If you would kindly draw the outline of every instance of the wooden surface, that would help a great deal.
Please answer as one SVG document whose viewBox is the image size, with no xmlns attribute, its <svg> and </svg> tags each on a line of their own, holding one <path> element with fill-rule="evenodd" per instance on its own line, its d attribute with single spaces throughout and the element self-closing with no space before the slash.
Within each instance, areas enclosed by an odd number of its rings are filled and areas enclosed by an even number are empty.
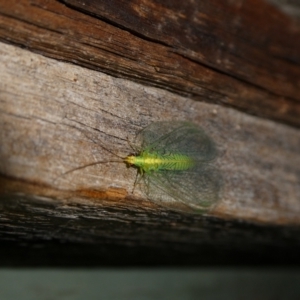
<svg viewBox="0 0 300 300">
<path fill-rule="evenodd" d="M 298 0 L 269 0 L 267 1 L 275 5 L 281 10 L 285 12 L 287 14 L 293 17 L 294 19 L 299 21 L 299 25 L 300 23 L 300 1 Z"/>
<path fill-rule="evenodd" d="M 299 25 L 270 4 L 259 0 L 235 1 L 202 1 L 195 6 L 193 1 L 171 1 L 162 5 L 157 1 L 144 1 L 139 7 L 139 1 L 65 1 L 72 9 L 56 1 L 38 0 L 26 0 L 10 1 L 0 0 L 0 40 L 20 46 L 56 59 L 70 62 L 99 71 L 141 82 L 148 85 L 158 86 L 193 99 L 213 103 L 220 103 L 247 112 L 299 127 L 300 123 L 299 81 L 300 73 L 300 40 Z M 85 12 L 73 10 L 74 7 Z"/>
<path fill-rule="evenodd" d="M 268 33 L 271 56 L 266 55 L 265 41 L 248 53 L 249 63 L 258 57 L 264 58 L 247 73 L 240 62 L 233 60 L 220 48 L 228 63 L 218 69 L 207 55 L 211 52 L 205 47 L 191 52 L 184 38 L 171 45 L 152 40 L 150 28 L 142 37 L 127 28 L 130 24 L 117 25 L 112 21 L 103 21 L 71 9 L 58 2 L 36 0 L 29 2 L 23 0 L 9 5 L 0 0 L 0 37 L 2 41 L 24 46 L 28 49 L 0 43 L 0 175 L 0 215 L 1 265 L 81 265 L 178 264 L 182 265 L 236 263 L 257 264 L 299 264 L 300 180 L 299 81 L 298 50 L 298 29 L 287 17 L 272 9 L 271 17 L 281 18 L 280 25 L 285 34 L 272 35 L 277 25 L 270 24 Z M 220 154 L 215 163 L 223 176 L 224 182 L 219 202 L 208 214 L 200 216 L 175 203 L 156 203 L 150 200 L 138 189 L 132 194 L 136 171 L 122 164 L 106 163 L 62 175 L 71 169 L 100 160 L 115 158 L 100 145 L 124 157 L 132 152 L 128 142 L 132 141 L 139 130 L 157 120 L 188 120 L 202 127 L 216 143 Z M 102 72 L 129 78 L 139 82 L 110 76 Z M 269 80 L 258 83 L 254 81 L 263 77 Z M 208 52 L 206 56 L 199 55 L 202 50 Z M 136 43 L 136 51 L 132 51 L 132 43 Z M 257 16 L 254 10 L 252 18 L 253 23 Z M 52 60 L 47 55 L 65 61 Z M 27 49 L 45 54 L 41 56 Z M 197 55 L 195 60 L 187 55 Z M 171 37 L 171 33 L 159 38 Z M 241 8 L 246 9 L 251 1 Z M 243 111 L 230 108 L 227 104 Z"/>
<path fill-rule="evenodd" d="M 218 145 L 220 155 L 216 163 L 224 178 L 221 200 L 214 209 L 214 214 L 236 218 L 277 223 L 299 223 L 299 200 L 300 135 L 299 131 L 287 126 L 249 116 L 245 114 L 215 105 L 197 102 L 180 97 L 165 91 L 143 86 L 127 81 L 78 67 L 54 61 L 5 44 L 1 48 L 1 63 L 4 68 L 1 80 L 2 94 L 1 140 L 6 142 L 1 146 L 1 173 L 6 176 L 35 183 L 40 186 L 46 186 L 66 190 L 94 190 L 104 191 L 110 197 L 119 199 L 130 198 L 136 171 L 121 164 L 108 163 L 87 168 L 62 176 L 62 174 L 74 168 L 99 160 L 107 160 L 116 158 L 101 148 L 99 144 L 122 156 L 126 156 L 132 151 L 127 140 L 133 140 L 137 132 L 151 122 L 162 120 L 189 120 L 203 127 Z M 136 197 L 147 199 L 141 192 L 136 191 Z"/>
<path fill-rule="evenodd" d="M 201 266 L 222 266 L 229 265 L 250 266 L 285 265 L 296 266 L 300 265 L 299 254 L 299 228 L 290 226 L 274 226 L 248 223 L 241 220 L 226 221 L 209 216 L 191 215 L 176 212 L 165 209 L 150 209 L 145 206 L 134 207 L 127 202 L 119 203 L 115 206 L 98 200 L 93 203 L 90 197 L 73 197 L 62 201 L 44 197 L 23 195 L 1 196 L 0 207 L 1 211 L 0 228 L 1 247 L 0 252 L 0 266 L 67 266 L 80 267 L 119 266 Z"/>
</svg>

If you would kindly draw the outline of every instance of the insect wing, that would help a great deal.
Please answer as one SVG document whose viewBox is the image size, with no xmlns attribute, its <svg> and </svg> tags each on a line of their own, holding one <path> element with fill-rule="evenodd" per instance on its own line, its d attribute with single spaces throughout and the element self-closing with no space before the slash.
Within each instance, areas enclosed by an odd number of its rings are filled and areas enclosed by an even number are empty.
<svg viewBox="0 0 300 300">
<path fill-rule="evenodd" d="M 211 139 L 206 134 L 203 130 L 188 122 L 157 122 L 151 124 L 139 133 L 136 140 L 140 141 L 141 147 L 144 151 L 155 153 L 159 155 L 176 154 L 182 154 L 199 161 L 210 161 L 216 157 L 217 153 L 215 145 Z"/>
<path fill-rule="evenodd" d="M 145 180 L 146 192 L 149 198 L 155 201 L 172 201 L 177 200 L 200 210 L 206 210 L 218 201 L 221 184 L 221 177 L 218 171 L 212 167 L 207 165 L 200 165 L 200 164 L 189 170 L 171 172 L 166 170 L 145 174 Z"/>
<path fill-rule="evenodd" d="M 140 132 L 137 136 L 136 143 L 140 144 L 142 152 L 152 153 L 158 156 L 168 156 L 168 154 L 179 154 L 184 155 L 194 160 L 195 165 L 187 170 L 177 170 L 176 168 L 167 170 L 160 169 L 154 170 L 143 174 L 144 183 L 143 187 L 149 199 L 156 201 L 163 201 L 165 202 L 177 200 L 202 211 L 206 210 L 218 201 L 222 180 L 220 174 L 211 164 L 212 160 L 217 156 L 217 150 L 215 144 L 202 129 L 188 122 L 157 122 L 151 124 Z"/>
</svg>

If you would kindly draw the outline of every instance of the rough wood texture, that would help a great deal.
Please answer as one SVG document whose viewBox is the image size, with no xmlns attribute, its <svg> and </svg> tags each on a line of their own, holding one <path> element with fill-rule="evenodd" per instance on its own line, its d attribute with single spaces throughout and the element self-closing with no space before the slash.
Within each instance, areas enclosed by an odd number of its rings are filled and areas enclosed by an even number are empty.
<svg viewBox="0 0 300 300">
<path fill-rule="evenodd" d="M 0 266 L 85 266 L 91 267 L 104 266 L 126 266 L 131 265 L 161 266 L 178 265 L 183 266 L 212 265 L 216 266 L 225 265 L 249 265 L 253 266 L 278 265 L 290 265 L 294 266 L 300 263 L 299 256 L 299 229 L 291 227 L 254 225 L 239 221 L 224 221 L 213 217 L 193 216 L 162 209 L 160 211 L 141 208 L 134 210 L 126 203 L 115 206 L 99 205 L 99 201 L 92 204 L 90 198 L 67 201 L 55 201 L 51 198 L 41 197 L 29 197 L 25 195 L 15 195 L 11 197 L 1 197 L 0 206 L 1 215 L 0 222 Z"/>
<path fill-rule="evenodd" d="M 0 44 L 0 207 L 0 265 L 49 265 L 174 264 L 265 263 L 299 263 L 300 161 L 300 133 L 298 129 L 281 123 L 299 126 L 299 29 L 285 16 L 275 10 L 270 10 L 268 15 L 258 19 L 258 9 L 270 7 L 258 1 L 246 1 L 238 8 L 238 2 L 215 1 L 203 4 L 201 16 L 195 11 L 194 18 L 188 23 L 177 13 L 177 19 L 167 21 L 159 19 L 168 5 L 152 10 L 147 9 L 148 1 L 143 2 L 146 16 L 151 11 L 157 11 L 158 24 L 166 26 L 159 36 L 160 40 L 153 40 L 152 24 L 144 27 L 141 36 L 139 22 L 134 30 L 129 20 L 120 12 L 102 21 L 69 8 L 57 2 L 40 0 L 8 2 L 0 1 L 0 39 L 58 59 L 171 90 L 177 94 L 54 60 L 5 44 Z M 216 142 L 221 154 L 215 163 L 224 176 L 224 185 L 219 203 L 205 216 L 196 215 L 175 203 L 156 203 L 149 201 L 138 188 L 131 195 L 136 169 L 127 169 L 124 164 L 104 164 L 84 169 L 62 176 L 67 170 L 99 160 L 109 160 L 113 156 L 98 145 L 102 145 L 123 157 L 132 151 L 128 144 L 140 129 L 157 120 L 189 120 L 201 126 Z M 236 16 L 228 19 L 228 33 L 219 21 L 226 16 L 216 10 L 217 5 Z M 262 115 L 263 119 L 216 104 L 221 102 L 251 113 Z M 109 8 L 104 6 L 105 2 L 98 1 L 98 17 L 103 18 Z M 175 2 L 174 13 L 181 9 L 186 14 L 190 3 L 182 4 Z M 203 47 L 194 49 L 199 40 L 195 27 L 201 29 Z M 195 43 L 179 33 L 190 28 L 190 36 L 196 39 Z M 257 24 L 249 29 L 247 39 L 241 39 L 248 24 Z M 266 39 L 261 35 L 255 36 L 256 29 L 268 35 Z M 143 11 L 137 6 L 131 17 Z M 79 9 L 81 2 L 68 2 Z M 128 2 L 123 2 L 123 9 L 129 11 Z M 241 21 L 235 27 L 232 20 Z M 265 118 L 280 120 L 281 124 Z M 194 25 L 201 18 L 202 24 Z M 122 2 L 110 2 L 116 6 Z"/>
<path fill-rule="evenodd" d="M 299 21 L 299 25 L 300 23 L 300 1 L 298 0 L 267 0 L 267 1 L 276 5 L 279 9 L 283 11 L 289 15 L 294 17 L 295 19 Z"/>
<path fill-rule="evenodd" d="M 203 127 L 216 143 L 221 154 L 215 163 L 225 177 L 221 200 L 211 213 L 216 216 L 268 222 L 275 224 L 299 224 L 300 198 L 300 131 L 290 127 L 254 117 L 215 105 L 192 101 L 159 89 L 147 87 L 82 68 L 55 61 L 3 44 L 0 58 L 3 69 L 1 76 L 1 140 L 5 141 L 1 146 L 1 173 L 12 178 L 34 182 L 39 186 L 47 186 L 55 189 L 100 191 L 97 197 L 120 200 L 128 197 L 128 206 L 131 202 L 131 194 L 136 172 L 133 168 L 126 168 L 125 164 L 107 163 L 80 170 L 61 176 L 65 171 L 97 161 L 115 159 L 111 154 L 100 147 L 100 144 L 123 157 L 132 152 L 127 140 L 132 141 L 137 133 L 149 123 L 160 120 L 189 120 Z M 138 199 L 148 200 L 138 189 L 135 194 Z"/>
<path fill-rule="evenodd" d="M 0 0 L 0 40 L 19 45 L 48 56 L 112 74 L 125 77 L 151 85 L 158 86 L 198 100 L 225 104 L 247 112 L 296 126 L 300 126 L 300 98 L 299 94 L 300 60 L 300 35 L 299 26 L 288 17 L 269 4 L 259 0 L 236 1 L 217 0 L 200 2 L 175 0 L 167 2 L 151 1 L 82 1 L 68 0 L 64 2 L 93 16 L 71 9 L 56 1 L 38 0 L 5 1 Z"/>
</svg>

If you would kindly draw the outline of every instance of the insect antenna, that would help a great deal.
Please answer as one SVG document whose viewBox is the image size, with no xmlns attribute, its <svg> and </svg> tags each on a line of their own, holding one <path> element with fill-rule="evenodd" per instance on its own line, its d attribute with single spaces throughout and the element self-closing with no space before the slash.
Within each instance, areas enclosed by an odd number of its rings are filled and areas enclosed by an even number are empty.
<svg viewBox="0 0 300 300">
<path fill-rule="evenodd" d="M 104 146 L 100 143 L 96 141 L 84 132 L 78 128 L 75 129 L 79 130 L 82 133 L 90 140 L 95 144 L 111 154 L 116 157 L 120 159 L 118 160 L 112 160 L 98 161 L 94 162 L 81 166 L 74 168 L 68 171 L 61 174 L 60 176 L 63 176 L 73 172 L 79 170 L 92 166 L 99 164 L 112 162 L 117 163 L 124 163 L 126 157 L 124 157 L 120 156 Z"/>
<path fill-rule="evenodd" d="M 88 164 L 74 168 L 68 171 L 63 173 L 62 175 L 65 175 L 78 170 L 86 168 L 92 166 L 103 163 L 107 163 L 111 162 L 118 163 L 124 163 L 123 157 L 122 160 L 110 160 L 102 161 L 98 161 Z"/>
<path fill-rule="evenodd" d="M 126 139 L 129 146 L 134 152 L 134 153 L 138 153 L 139 152 L 139 148 L 138 150 L 137 147 L 129 140 L 128 135 Z"/>
<path fill-rule="evenodd" d="M 100 144 L 96 144 L 114 156 L 120 159 L 121 160 L 112 160 L 98 161 L 94 162 L 81 166 L 74 168 L 62 174 L 63 175 L 65 175 L 75 171 L 99 164 L 104 163 L 114 162 L 115 163 L 124 163 L 126 157 L 124 157 L 120 156 L 113 152 L 109 149 Z M 94 140 L 92 141 L 95 143 L 97 143 Z"/>
</svg>

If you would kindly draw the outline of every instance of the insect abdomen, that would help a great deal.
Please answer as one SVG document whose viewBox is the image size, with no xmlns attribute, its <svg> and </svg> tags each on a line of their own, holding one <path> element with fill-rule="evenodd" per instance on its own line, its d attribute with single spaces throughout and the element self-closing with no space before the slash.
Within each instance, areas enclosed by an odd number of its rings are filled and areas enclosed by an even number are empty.
<svg viewBox="0 0 300 300">
<path fill-rule="evenodd" d="M 139 156 L 131 157 L 131 163 L 141 168 L 146 172 L 152 171 L 167 170 L 186 170 L 190 168 L 194 165 L 194 161 L 190 157 L 183 155 L 179 154 L 159 155 L 155 155 L 147 153 L 143 153 Z"/>
</svg>

